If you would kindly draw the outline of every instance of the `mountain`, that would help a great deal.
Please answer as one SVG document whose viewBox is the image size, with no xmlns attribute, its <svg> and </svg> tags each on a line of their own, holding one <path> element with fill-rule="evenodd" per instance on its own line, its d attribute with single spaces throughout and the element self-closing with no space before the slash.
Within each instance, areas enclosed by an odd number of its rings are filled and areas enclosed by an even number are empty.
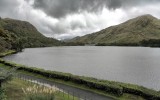
<svg viewBox="0 0 160 100">
<path fill-rule="evenodd" d="M 46 37 L 39 32 L 33 25 L 28 22 L 24 21 L 17 20 L 6 18 L 4 19 L 0 18 L 0 51 L 2 51 L 6 49 L 16 49 L 16 48 L 21 46 L 21 48 L 36 47 L 41 47 L 52 46 L 61 45 L 61 42 L 55 39 Z"/>
<path fill-rule="evenodd" d="M 0 52 L 2 52 L 6 50 L 7 49 L 11 49 L 12 48 L 12 44 L 16 43 L 14 42 L 16 38 L 17 40 L 17 37 L 13 34 L 9 32 L 8 31 L 1 28 L 0 29 Z"/>
<path fill-rule="evenodd" d="M 88 44 L 105 45 L 139 45 L 143 42 L 141 41 L 145 41 L 153 39 L 160 39 L 160 20 L 156 18 L 151 15 L 143 15 L 129 20 L 121 24 L 114 26 L 109 27 L 98 32 L 97 32 L 80 37 L 72 38 L 74 39 L 69 40 L 69 42 L 75 42 Z"/>
</svg>

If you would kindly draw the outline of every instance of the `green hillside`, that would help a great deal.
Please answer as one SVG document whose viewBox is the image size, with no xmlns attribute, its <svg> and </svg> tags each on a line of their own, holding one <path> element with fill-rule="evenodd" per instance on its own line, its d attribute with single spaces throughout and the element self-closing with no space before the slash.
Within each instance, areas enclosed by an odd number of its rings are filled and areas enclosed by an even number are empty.
<svg viewBox="0 0 160 100">
<path fill-rule="evenodd" d="M 16 36 L 8 31 L 3 29 L 4 28 L 0 28 L 0 52 L 2 52 L 8 49 L 8 50 L 12 49 L 12 48 L 14 45 L 16 41 L 14 41 L 18 38 Z"/>
<path fill-rule="evenodd" d="M 109 27 L 98 32 L 92 33 L 94 34 L 89 34 L 81 37 L 77 37 L 70 40 L 70 42 L 78 42 L 88 44 L 105 45 L 141 45 L 142 43 L 142 41 L 147 41 L 151 39 L 160 39 L 160 20 L 156 18 L 151 15 L 144 15 L 127 21 L 121 24 L 114 26 Z"/>
<path fill-rule="evenodd" d="M 3 51 L 7 49 L 17 49 L 18 47 L 22 48 L 31 47 L 39 47 L 54 46 L 61 45 L 61 42 L 57 40 L 52 38 L 48 38 L 44 36 L 39 32 L 37 30 L 33 25 L 28 22 L 24 21 L 17 20 L 6 18 L 4 19 L 0 19 L 0 51 Z"/>
</svg>

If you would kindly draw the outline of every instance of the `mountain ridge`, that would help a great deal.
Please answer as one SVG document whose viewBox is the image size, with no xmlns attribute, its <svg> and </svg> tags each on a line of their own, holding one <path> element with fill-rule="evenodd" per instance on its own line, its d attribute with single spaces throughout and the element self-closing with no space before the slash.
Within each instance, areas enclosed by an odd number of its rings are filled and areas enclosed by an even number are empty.
<svg viewBox="0 0 160 100">
<path fill-rule="evenodd" d="M 0 52 L 5 50 L 16 49 L 28 48 L 35 47 L 41 47 L 52 46 L 56 46 L 61 45 L 62 42 L 59 41 L 53 38 L 50 38 L 46 37 L 42 34 L 30 23 L 26 21 L 17 20 L 17 19 L 4 18 L 0 18 L 0 42 L 1 40 L 0 47 Z"/>
<path fill-rule="evenodd" d="M 110 45 L 131 44 L 140 44 L 140 42 L 144 40 L 155 39 L 160 39 L 160 20 L 153 16 L 148 14 L 147 14 L 129 20 L 118 25 L 108 27 L 108 28 L 103 29 L 100 31 L 90 34 L 81 37 L 77 37 L 70 40 L 69 42 L 78 42 L 88 44 L 106 44 Z"/>
</svg>

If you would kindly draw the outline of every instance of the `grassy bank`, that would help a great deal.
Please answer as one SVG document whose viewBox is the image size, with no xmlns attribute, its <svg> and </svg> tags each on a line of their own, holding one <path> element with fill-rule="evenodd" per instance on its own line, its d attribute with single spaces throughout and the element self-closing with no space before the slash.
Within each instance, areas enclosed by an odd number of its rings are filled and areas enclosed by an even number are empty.
<svg viewBox="0 0 160 100">
<path fill-rule="evenodd" d="M 11 54 L 17 53 L 17 51 L 13 50 L 7 50 L 7 51 L 0 53 L 0 57 L 4 57 Z"/>
<path fill-rule="evenodd" d="M 19 71 L 20 74 L 23 74 L 39 78 L 40 79 L 45 79 L 46 80 L 55 82 L 63 84 L 77 88 L 82 89 L 84 90 L 93 92 L 98 94 L 103 95 L 107 97 L 109 97 L 115 100 L 143 100 L 145 99 L 140 96 L 135 95 L 126 93 L 123 93 L 123 95 L 118 97 L 119 96 L 116 96 L 112 94 L 107 93 L 104 91 L 99 90 L 91 88 L 88 87 L 88 86 L 80 84 L 72 83 L 74 82 L 67 81 L 56 79 L 45 77 L 42 75 L 35 74 L 30 72 L 23 71 Z M 5 69 L 6 67 L 8 68 L 10 67 L 8 67 L 6 65 Z"/>
<path fill-rule="evenodd" d="M 103 93 L 110 94 L 115 97 L 117 98 L 121 98 L 126 94 L 128 94 L 140 96 L 146 99 L 155 100 L 159 100 L 160 98 L 160 93 L 151 89 L 148 89 L 144 87 L 130 84 L 123 83 L 111 81 L 104 80 L 100 80 L 93 78 L 86 77 L 73 75 L 71 74 L 58 72 L 52 71 L 48 71 L 41 69 L 34 68 L 28 67 L 21 65 L 16 64 L 5 61 L 2 59 L 0 59 L 0 63 L 2 63 L 8 66 L 13 67 L 17 67 L 19 71 L 22 71 L 30 73 L 34 73 L 34 74 L 42 76 L 46 78 L 54 79 L 58 80 L 63 81 L 66 83 L 71 83 L 84 86 L 92 90 L 99 91 Z"/>
<path fill-rule="evenodd" d="M 6 84 L 4 86 L 6 92 L 7 98 L 7 100 L 26 100 L 26 95 L 23 91 L 22 88 L 32 87 L 36 85 L 37 86 L 39 85 L 37 84 L 32 83 L 25 81 L 21 80 L 16 78 L 16 79 L 14 78 L 13 80 Z M 55 100 L 73 100 L 73 96 L 66 94 L 65 94 L 61 92 L 56 92 L 56 90 L 54 94 Z M 74 100 L 78 100 L 79 99 L 75 97 Z M 71 98 L 68 98 L 69 97 Z"/>
</svg>

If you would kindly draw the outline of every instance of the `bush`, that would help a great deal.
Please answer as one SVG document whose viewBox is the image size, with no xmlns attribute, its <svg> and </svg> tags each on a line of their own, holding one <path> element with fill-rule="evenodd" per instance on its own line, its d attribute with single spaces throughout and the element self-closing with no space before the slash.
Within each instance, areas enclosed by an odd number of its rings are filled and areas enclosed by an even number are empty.
<svg viewBox="0 0 160 100">
<path fill-rule="evenodd" d="M 7 100 L 7 95 L 6 97 L 5 90 L 1 88 L 0 89 L 0 100 Z"/>
<path fill-rule="evenodd" d="M 160 39 L 150 39 L 148 40 L 144 40 L 140 42 L 142 46 L 151 47 L 160 47 Z"/>
<path fill-rule="evenodd" d="M 99 80 L 94 78 L 79 76 L 74 75 L 66 73 L 57 72 L 53 71 L 48 71 L 41 69 L 28 67 L 7 62 L 2 59 L 0 59 L 0 63 L 2 63 L 11 67 L 17 67 L 19 71 L 20 70 L 33 73 L 35 74 L 42 75 L 44 77 L 48 78 L 57 79 L 65 81 L 69 81 L 76 84 L 81 85 L 83 85 L 89 88 L 95 89 L 98 90 L 115 95 L 116 96 L 121 96 L 125 93 L 127 93 L 140 96 L 146 99 L 153 100 L 160 100 L 160 93 L 157 91 L 151 90 L 153 89 L 148 89 L 144 87 L 130 84 L 123 83 L 111 81 L 103 80 Z"/>
</svg>

